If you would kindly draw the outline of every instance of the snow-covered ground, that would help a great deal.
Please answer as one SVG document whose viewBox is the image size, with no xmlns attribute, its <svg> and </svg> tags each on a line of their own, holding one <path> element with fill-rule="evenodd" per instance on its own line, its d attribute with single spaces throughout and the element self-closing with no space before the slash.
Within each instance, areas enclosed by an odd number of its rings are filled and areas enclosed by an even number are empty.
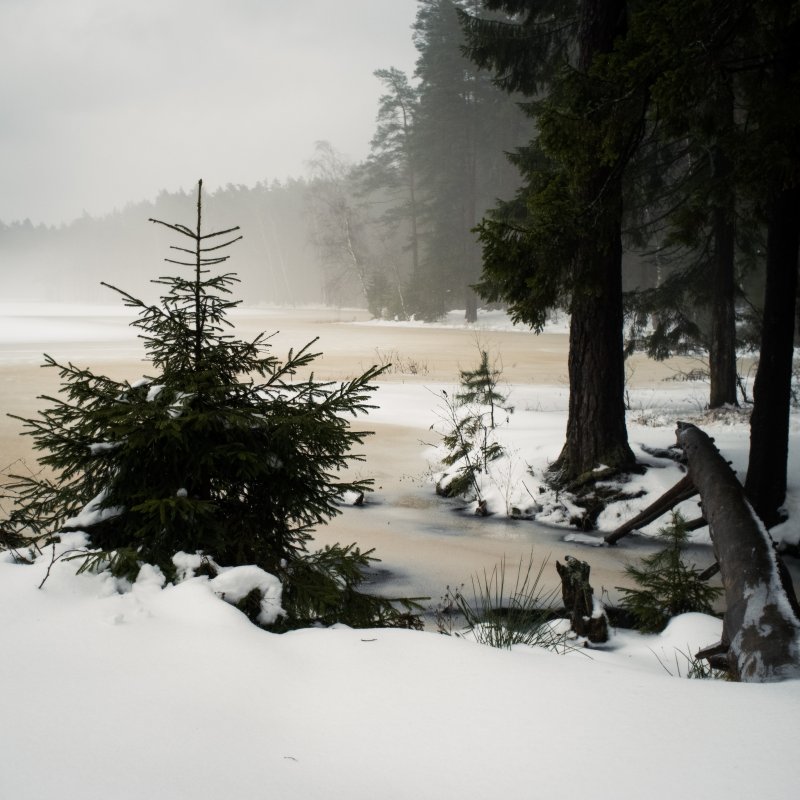
<svg viewBox="0 0 800 800">
<path fill-rule="evenodd" d="M 442 328 L 453 329 L 461 329 L 466 328 L 478 331 L 506 331 L 529 332 L 530 328 L 526 324 L 514 324 L 504 310 L 496 310 L 478 309 L 478 317 L 475 323 L 465 323 L 465 309 L 458 309 L 447 312 L 441 319 L 434 322 L 426 322 L 414 319 L 406 320 L 373 319 L 365 320 L 356 324 L 371 326 L 402 327 L 412 327 L 432 329 Z M 543 332 L 554 333 L 569 333 L 569 318 L 562 313 L 553 313 L 546 325 Z"/>
<path fill-rule="evenodd" d="M 52 555 L 49 549 L 32 565 L 15 563 L 8 552 L 0 555 L 0 798 L 31 800 L 282 798 L 437 800 L 502 797 L 591 798 L 793 798 L 798 790 L 796 721 L 800 718 L 800 683 L 748 685 L 686 679 L 686 654 L 719 639 L 720 621 L 701 615 L 684 615 L 655 637 L 615 630 L 608 646 L 559 654 L 521 646 L 505 652 L 437 633 L 387 630 L 314 629 L 276 636 L 257 628 L 216 593 L 223 590 L 202 576 L 165 586 L 157 572 L 145 567 L 133 586 L 124 586 L 105 575 L 75 574 L 75 562 L 57 561 L 41 589 Z M 514 412 L 500 430 L 509 455 L 485 487 L 492 503 L 505 505 L 518 482 L 502 478 L 502 469 L 542 470 L 559 452 L 565 424 L 565 387 L 510 386 Z M 634 394 L 629 422 L 631 443 L 663 447 L 673 442 L 674 419 L 699 409 L 684 387 Z M 435 422 L 436 387 L 394 383 L 380 387 L 373 419 L 378 424 L 426 427 Z M 704 424 L 739 471 L 745 467 L 749 433 L 745 419 L 731 416 Z M 793 516 L 780 535 L 796 542 L 800 528 L 800 433 L 794 416 L 791 447 L 789 508 Z M 653 493 L 674 482 L 675 467 L 656 461 L 640 482 Z M 80 546 L 81 534 L 70 534 L 57 548 Z M 420 464 L 437 452 L 420 444 Z"/>
<path fill-rule="evenodd" d="M 560 655 L 529 647 L 505 652 L 433 633 L 338 628 L 274 635 L 259 629 L 214 593 L 206 577 L 163 588 L 150 570 L 123 594 L 108 577 L 74 574 L 74 564 L 58 563 L 41 591 L 47 557 L 32 566 L 12 564 L 7 556 L 0 562 L 1 719 L 0 797 L 22 800 L 281 798 L 341 800 L 520 797 L 655 798 L 792 798 L 797 792 L 796 730 L 800 706 L 800 684 L 755 685 L 681 679 L 687 665 L 680 654 L 717 637 L 720 623 L 698 614 L 677 618 L 663 635 L 646 637 L 618 631 L 604 650 Z"/>
</svg>

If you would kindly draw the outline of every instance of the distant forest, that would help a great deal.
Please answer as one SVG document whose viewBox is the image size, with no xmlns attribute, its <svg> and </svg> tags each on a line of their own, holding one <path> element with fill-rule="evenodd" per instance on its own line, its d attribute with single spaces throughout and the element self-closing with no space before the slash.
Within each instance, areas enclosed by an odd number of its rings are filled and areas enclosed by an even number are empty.
<svg viewBox="0 0 800 800">
<path fill-rule="evenodd" d="M 246 304 L 320 304 L 368 307 L 375 315 L 434 318 L 453 308 L 466 308 L 473 318 L 478 299 L 470 287 L 481 275 L 481 254 L 474 228 L 498 199 L 512 196 L 519 186 L 519 173 L 505 155 L 531 139 L 533 123 L 518 109 L 517 99 L 495 87 L 488 72 L 480 70 L 460 52 L 465 40 L 455 12 L 461 2 L 421 2 L 411 34 L 419 54 L 413 77 L 389 66 L 374 72 L 384 91 L 376 111 L 376 126 L 370 155 L 362 164 L 347 163 L 332 143 L 320 141 L 309 157 L 308 174 L 281 182 L 267 178 L 253 186 L 227 186 L 212 193 L 205 204 L 212 225 L 240 225 L 244 236 L 230 264 L 242 279 L 241 292 Z M 147 281 L 156 275 L 164 248 L 163 233 L 146 219 L 184 219 L 198 175 L 186 175 L 185 191 L 162 191 L 153 202 L 138 202 L 100 218 L 86 216 L 60 227 L 35 226 L 28 222 L 0 223 L 0 257 L 5 265 L 4 295 L 8 298 L 101 302 L 113 299 L 99 284 L 102 279 L 138 293 L 147 291 Z"/>
<path fill-rule="evenodd" d="M 240 296 L 247 305 L 325 305 L 367 307 L 377 317 L 434 319 L 451 309 L 465 309 L 466 320 L 474 320 L 479 300 L 472 287 L 480 280 L 484 264 L 475 228 L 502 201 L 512 200 L 522 184 L 519 165 L 536 133 L 536 120 L 524 107 L 526 98 L 498 88 L 491 72 L 479 68 L 464 55 L 465 36 L 457 12 L 479 7 L 464 0 L 420 0 L 412 36 L 419 55 L 412 77 L 390 66 L 374 72 L 384 91 L 376 111 L 376 125 L 369 156 L 360 164 L 346 162 L 332 143 L 321 141 L 309 156 L 308 174 L 280 182 L 266 178 L 253 186 L 227 185 L 208 196 L 206 207 L 211 226 L 240 225 L 244 236 L 230 265 L 242 280 Z M 100 218 L 86 216 L 59 227 L 0 221 L 0 246 L 6 299 L 81 302 L 113 302 L 113 296 L 99 284 L 102 279 L 147 298 L 149 280 L 160 274 L 165 233 L 147 219 L 182 220 L 193 203 L 193 186 L 202 175 L 186 176 L 186 191 L 162 191 L 153 202 L 137 202 Z M 676 266 L 660 254 L 657 260 L 646 253 L 661 250 L 657 242 L 628 239 L 623 271 L 625 290 L 655 288 Z M 489 19 L 504 20 L 502 12 L 482 11 Z"/>
<path fill-rule="evenodd" d="M 154 202 L 139 202 L 100 218 L 86 216 L 61 227 L 34 226 L 28 221 L 7 225 L 0 223 L 0 257 L 5 265 L 4 290 L 5 299 L 100 303 L 117 301 L 115 295 L 99 284 L 104 280 L 145 298 L 153 294 L 147 283 L 168 268 L 162 259 L 171 241 L 162 227 L 147 223 L 149 218 L 184 221 L 196 202 L 196 192 L 192 187 L 189 191 L 161 192 Z M 304 181 L 291 181 L 281 184 L 225 187 L 210 196 L 205 211 L 209 224 L 215 228 L 240 225 L 245 237 L 238 244 L 232 268 L 242 280 L 241 293 L 247 304 L 302 304 L 322 302 L 320 274 L 310 241 L 309 224 L 304 209 L 307 185 Z"/>
</svg>

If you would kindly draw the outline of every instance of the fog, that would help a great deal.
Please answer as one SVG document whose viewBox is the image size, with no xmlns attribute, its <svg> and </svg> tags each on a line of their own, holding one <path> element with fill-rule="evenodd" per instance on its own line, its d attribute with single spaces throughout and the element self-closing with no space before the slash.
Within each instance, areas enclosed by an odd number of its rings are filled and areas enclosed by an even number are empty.
<svg viewBox="0 0 800 800">
<path fill-rule="evenodd" d="M 0 220 L 60 224 L 84 215 L 100 216 L 131 203 L 154 198 L 160 190 L 190 189 L 201 176 L 209 189 L 302 175 L 316 139 L 330 140 L 352 160 L 361 160 L 368 152 L 381 88 L 372 71 L 391 66 L 412 72 L 415 56 L 410 29 L 416 10 L 415 0 L 303 0 L 231 0 L 223 4 L 208 0 L 4 0 L 0 5 L 0 69 L 5 77 L 0 86 Z"/>
<path fill-rule="evenodd" d="M 246 305 L 360 307 L 377 317 L 433 320 L 456 308 L 475 320 L 481 257 L 474 227 L 499 198 L 512 197 L 521 176 L 505 155 L 530 141 L 533 128 L 514 97 L 504 92 L 463 54 L 464 34 L 456 12 L 466 0 L 422 4 L 411 0 L 347 0 L 343 3 L 237 0 L 223 6 L 209 0 L 172 2 L 15 0 L 0 4 L 0 68 L 16 78 L 0 87 L 0 260 L 6 301 L 104 303 L 114 299 L 99 284 L 109 282 L 147 300 L 148 281 L 159 276 L 171 243 L 146 220 L 193 223 L 197 181 L 203 179 L 205 234 L 217 227 L 241 226 L 243 236 L 230 267 L 243 279 L 242 299 Z"/>
<path fill-rule="evenodd" d="M 150 281 L 181 268 L 163 263 L 179 239 L 171 231 L 147 221 L 152 218 L 193 225 L 196 217 L 197 187 L 191 192 L 161 193 L 155 202 L 135 203 L 112 215 L 99 218 L 86 217 L 59 228 L 16 224 L 0 230 L 0 261 L 4 266 L 4 301 L 26 302 L 120 304 L 120 297 L 101 284 L 107 282 L 150 302 L 159 295 Z M 242 238 L 231 250 L 228 268 L 241 277 L 238 298 L 250 305 L 295 305 L 321 302 L 321 278 L 304 211 L 306 184 L 299 183 L 272 189 L 263 185 L 253 189 L 233 188 L 212 195 L 204 191 L 204 232 L 240 226 Z"/>
</svg>

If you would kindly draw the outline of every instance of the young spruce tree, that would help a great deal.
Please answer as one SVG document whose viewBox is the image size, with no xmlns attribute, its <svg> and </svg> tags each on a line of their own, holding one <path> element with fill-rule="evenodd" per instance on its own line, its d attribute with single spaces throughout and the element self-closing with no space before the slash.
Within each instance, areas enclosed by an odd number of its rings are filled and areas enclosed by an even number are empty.
<svg viewBox="0 0 800 800">
<path fill-rule="evenodd" d="M 168 578 L 176 577 L 172 556 L 179 551 L 208 555 L 210 565 L 256 565 L 282 580 L 285 615 L 276 624 L 279 629 L 340 621 L 353 625 L 416 625 L 413 602 L 403 600 L 400 612 L 388 601 L 358 591 L 371 555 L 353 546 L 335 545 L 314 553 L 307 550 L 312 528 L 337 514 L 344 493 L 368 491 L 370 480 L 346 481 L 338 472 L 360 456 L 349 453 L 368 434 L 351 430 L 347 418 L 369 411 L 370 382 L 382 371 L 375 366 L 346 384 L 321 383 L 299 375 L 320 354 L 312 352 L 313 341 L 282 361 L 270 353 L 269 337 L 262 333 L 250 342 L 234 338 L 227 314 L 241 302 L 230 298 L 236 275 L 211 270 L 229 259 L 224 250 L 239 239 L 238 228 L 202 233 L 202 180 L 198 186 L 196 228 L 151 220 L 178 235 L 187 246 L 172 245 L 177 258 L 165 260 L 181 268 L 181 274 L 152 281 L 165 289 L 159 305 L 150 305 L 111 285 L 138 314 L 137 326 L 155 375 L 134 383 L 118 382 L 46 356 L 46 365 L 60 370 L 63 398 L 43 398 L 52 404 L 35 419 L 21 419 L 52 478 L 13 476 L 18 503 L 10 523 L 37 538 L 77 529 L 87 532 L 93 552 L 86 554 L 91 563 L 131 577 L 142 563 L 156 564 Z"/>
<path fill-rule="evenodd" d="M 701 571 L 683 560 L 683 553 L 689 538 L 686 522 L 678 512 L 673 512 L 671 523 L 659 530 L 659 538 L 665 545 L 663 549 L 642 559 L 642 567 L 626 566 L 626 574 L 638 584 L 638 589 L 616 588 L 622 593 L 621 606 L 632 614 L 639 629 L 648 633 L 657 633 L 664 629 L 672 617 L 689 612 L 713 613 L 713 602 L 723 591 L 702 581 Z"/>
<path fill-rule="evenodd" d="M 479 348 L 481 361 L 474 370 L 460 370 L 460 377 L 462 388 L 456 395 L 457 401 L 464 404 L 479 403 L 489 407 L 491 429 L 496 428 L 495 411 L 497 409 L 511 413 L 514 409 L 503 405 L 508 400 L 507 396 L 498 390 L 498 383 L 502 370 L 489 364 L 489 356 L 487 351 Z"/>
</svg>

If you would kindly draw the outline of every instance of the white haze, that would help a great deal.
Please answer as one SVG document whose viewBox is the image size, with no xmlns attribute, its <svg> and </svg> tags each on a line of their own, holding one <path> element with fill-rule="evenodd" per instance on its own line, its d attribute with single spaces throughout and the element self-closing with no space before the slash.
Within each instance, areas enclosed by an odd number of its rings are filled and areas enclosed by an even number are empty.
<svg viewBox="0 0 800 800">
<path fill-rule="evenodd" d="M 245 185 L 303 175 L 315 141 L 326 139 L 354 161 L 367 155 L 381 88 L 372 71 L 391 66 L 412 72 L 416 55 L 410 29 L 418 5 L 412 0 L 231 0 L 225 3 L 203 0 L 1 0 L 0 9 L 0 153 L 0 221 L 29 220 L 54 225 L 87 214 L 103 215 L 130 202 L 153 198 L 160 190 L 190 189 L 201 176 L 210 190 L 232 183 Z"/>
</svg>

